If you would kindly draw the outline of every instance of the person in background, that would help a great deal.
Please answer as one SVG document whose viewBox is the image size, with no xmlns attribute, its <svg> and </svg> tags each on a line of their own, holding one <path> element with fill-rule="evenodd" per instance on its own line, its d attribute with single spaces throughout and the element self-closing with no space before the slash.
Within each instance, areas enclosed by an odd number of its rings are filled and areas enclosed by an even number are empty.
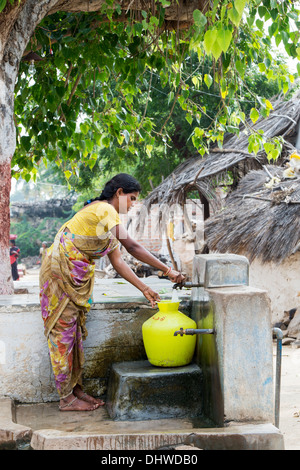
<svg viewBox="0 0 300 470">
<path fill-rule="evenodd" d="M 19 280 L 18 268 L 17 264 L 17 260 L 19 256 L 20 250 L 15 244 L 15 242 L 14 240 L 10 240 L 10 259 L 12 275 L 14 281 L 15 281 Z"/>
<path fill-rule="evenodd" d="M 86 315 L 91 306 L 94 282 L 95 260 L 107 255 L 116 272 L 141 291 L 153 308 L 160 299 L 159 295 L 137 277 L 121 256 L 120 243 L 135 258 L 161 271 L 173 282 L 180 282 L 184 279 L 183 275 L 169 267 L 154 256 L 141 245 L 130 237 L 124 226 L 121 224 L 119 214 L 126 214 L 138 198 L 141 188 L 139 183 L 131 175 L 120 173 L 107 182 L 100 196 L 87 202 L 83 208 L 61 227 L 56 236 L 53 244 L 48 250 L 40 271 L 40 303 L 56 386 L 60 399 L 59 410 L 64 411 L 92 411 L 105 403 L 101 400 L 95 398 L 82 391 L 82 375 L 84 360 L 82 341 L 87 337 L 85 322 Z"/>
<path fill-rule="evenodd" d="M 41 246 L 39 256 L 41 259 L 41 264 L 42 264 L 46 254 L 47 250 L 47 242 L 43 241 L 42 244 L 42 248 Z"/>
</svg>

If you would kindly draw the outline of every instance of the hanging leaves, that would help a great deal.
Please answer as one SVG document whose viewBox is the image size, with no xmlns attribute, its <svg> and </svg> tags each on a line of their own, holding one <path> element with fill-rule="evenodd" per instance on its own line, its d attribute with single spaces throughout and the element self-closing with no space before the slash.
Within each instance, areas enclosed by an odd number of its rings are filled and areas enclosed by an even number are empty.
<svg viewBox="0 0 300 470">
<path fill-rule="evenodd" d="M 251 122 L 256 123 L 260 115 L 267 116 L 272 110 L 272 104 L 254 91 L 250 95 L 245 83 L 255 68 L 268 82 L 276 82 L 284 94 L 288 91 L 294 78 L 285 67 L 277 64 L 277 55 L 271 53 L 271 40 L 283 45 L 291 57 L 300 59 L 298 11 L 293 2 L 277 2 L 273 0 L 242 0 L 213 2 L 205 12 L 197 9 L 193 13 L 193 23 L 188 30 L 166 31 L 164 27 L 165 9 L 171 5 L 171 0 L 155 0 L 157 8 L 150 11 L 142 10 L 138 18 L 132 14 L 125 26 L 118 19 L 122 9 L 111 0 L 105 0 L 100 13 L 106 21 L 99 21 L 99 13 L 58 13 L 45 18 L 38 27 L 29 47 L 38 47 L 44 61 L 35 64 L 33 72 L 29 72 L 27 63 L 22 62 L 16 88 L 15 113 L 17 124 L 17 149 L 13 161 L 19 174 L 26 176 L 42 161 L 52 161 L 62 168 L 67 181 L 71 184 L 77 161 L 93 169 L 101 152 L 114 153 L 120 161 L 142 161 L 144 157 L 155 158 L 155 149 L 173 145 L 167 130 L 177 109 L 184 111 L 183 118 L 190 127 L 190 140 L 202 156 L 213 142 L 221 146 L 225 132 L 239 132 L 239 126 L 246 118 L 243 107 L 247 101 Z M 151 101 L 157 98 L 157 88 L 165 97 L 166 109 L 151 113 Z M 249 149 L 255 153 L 263 146 L 263 136 L 258 133 L 249 140 Z M 217 102 L 217 111 L 212 114 L 206 106 L 205 95 Z M 0 0 L 0 12 L 5 8 L 7 0 Z M 271 24 L 266 29 L 265 22 L 271 19 Z M 158 82 L 153 87 L 153 76 Z M 290 22 L 297 26 L 292 29 Z"/>
</svg>

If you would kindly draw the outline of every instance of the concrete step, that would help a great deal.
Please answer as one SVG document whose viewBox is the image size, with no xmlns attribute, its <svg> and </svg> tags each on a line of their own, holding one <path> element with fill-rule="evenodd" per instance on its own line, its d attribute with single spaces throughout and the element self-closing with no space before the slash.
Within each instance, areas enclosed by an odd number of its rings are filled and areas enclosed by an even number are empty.
<svg viewBox="0 0 300 470">
<path fill-rule="evenodd" d="M 143 420 L 169 418 L 188 418 L 201 417 L 203 413 L 203 394 L 202 390 L 203 376 L 202 372 L 197 364 L 191 364 L 181 367 L 154 367 L 147 361 L 128 361 L 120 363 L 113 364 L 108 385 L 107 398 L 107 405 L 110 417 L 115 420 Z"/>
<path fill-rule="evenodd" d="M 196 419 L 165 419 L 138 421 L 114 421 L 110 419 L 105 408 L 100 408 L 92 412 L 59 412 L 58 403 L 50 403 L 12 406 L 11 399 L 2 399 L 0 403 L 0 449 L 11 448 L 21 448 L 30 443 L 31 449 L 38 450 L 151 450 L 173 448 L 180 445 L 187 446 L 194 446 L 195 450 L 284 450 L 283 436 L 279 430 L 270 423 L 255 424 L 243 423 L 229 425 L 223 428 L 212 428 L 204 427 L 204 423 Z"/>
</svg>

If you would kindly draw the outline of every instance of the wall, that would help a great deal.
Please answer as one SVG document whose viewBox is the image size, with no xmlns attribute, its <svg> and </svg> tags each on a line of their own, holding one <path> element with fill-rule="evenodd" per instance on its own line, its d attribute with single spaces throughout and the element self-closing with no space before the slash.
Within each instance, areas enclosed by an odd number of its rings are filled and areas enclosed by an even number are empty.
<svg viewBox="0 0 300 470">
<path fill-rule="evenodd" d="M 263 264 L 257 259 L 250 264 L 250 285 L 266 290 L 271 300 L 271 315 L 273 324 L 281 320 L 285 311 L 299 307 L 300 299 L 298 296 L 300 293 L 299 272 L 300 260 L 300 254 L 298 251 L 281 264 L 269 263 Z"/>
<path fill-rule="evenodd" d="M 47 342 L 43 332 L 43 324 L 38 303 L 33 305 L 26 305 L 0 306 L 1 357 L 0 364 L 0 398 L 10 397 L 19 401 L 31 403 L 37 402 L 58 401 L 58 396 L 55 387 L 48 351 Z M 95 395 L 101 395 L 105 392 L 111 364 L 115 362 L 146 359 L 142 338 L 141 327 L 143 322 L 153 315 L 154 311 L 141 302 L 95 304 L 89 313 L 87 319 L 88 336 L 84 344 L 85 357 L 84 382 L 86 391 Z"/>
</svg>

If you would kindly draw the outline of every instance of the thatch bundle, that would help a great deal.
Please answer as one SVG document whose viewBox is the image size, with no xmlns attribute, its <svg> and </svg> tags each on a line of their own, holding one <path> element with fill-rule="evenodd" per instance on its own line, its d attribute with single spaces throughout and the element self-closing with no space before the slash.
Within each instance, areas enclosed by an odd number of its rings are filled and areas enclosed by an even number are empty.
<svg viewBox="0 0 300 470">
<path fill-rule="evenodd" d="M 207 221 L 205 225 L 205 231 L 206 241 L 210 251 L 238 253 L 246 255 L 251 262 L 254 258 L 260 258 L 263 263 L 271 261 L 280 263 L 300 248 L 300 176 L 293 179 L 285 179 L 284 174 L 284 169 L 276 166 L 270 166 L 258 171 L 252 171 L 241 180 L 237 189 L 228 196 L 224 210 Z M 281 179 L 270 188 L 266 187 L 266 183 L 270 180 L 270 174 Z"/>
</svg>

